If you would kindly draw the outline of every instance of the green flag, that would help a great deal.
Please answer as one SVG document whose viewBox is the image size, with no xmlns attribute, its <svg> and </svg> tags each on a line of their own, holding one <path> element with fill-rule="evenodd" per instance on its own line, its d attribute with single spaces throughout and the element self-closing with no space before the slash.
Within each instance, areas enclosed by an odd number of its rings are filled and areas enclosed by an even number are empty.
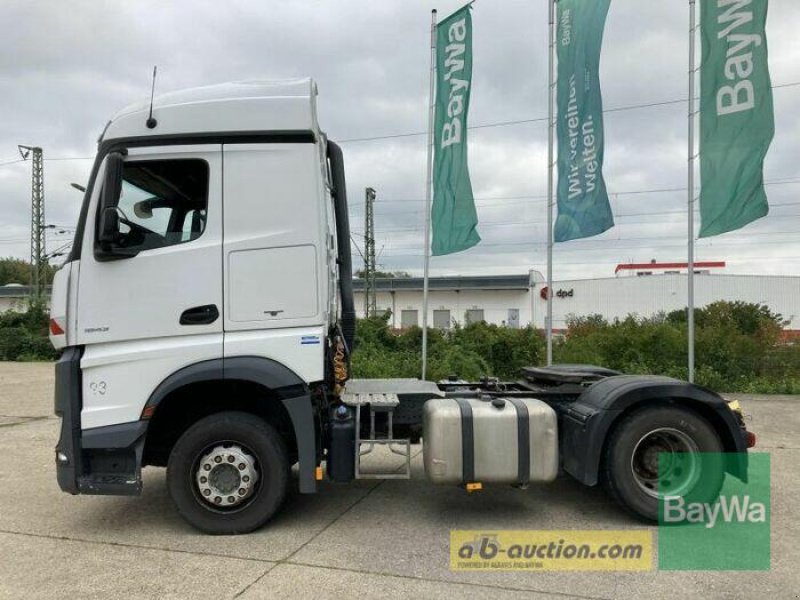
<svg viewBox="0 0 800 600">
<path fill-rule="evenodd" d="M 702 51 L 700 115 L 700 159 L 701 177 L 700 212 L 701 220 L 700 237 L 707 237 L 738 229 L 768 213 L 768 205 L 763 183 L 763 163 L 774 134 L 773 101 L 767 58 L 765 26 L 768 0 L 707 0 L 700 3 Z"/>
<path fill-rule="evenodd" d="M 432 255 L 443 255 L 465 250 L 477 244 L 481 240 L 475 228 L 478 221 L 468 169 L 467 152 L 467 118 L 469 106 L 472 71 L 472 24 L 469 4 L 437 25 L 436 38 L 436 93 L 434 135 L 434 156 L 432 222 Z"/>
<path fill-rule="evenodd" d="M 557 89 L 558 184 L 557 191 L 558 214 L 554 232 L 555 241 L 560 242 L 597 235 L 611 228 L 614 224 L 602 171 L 604 148 L 602 102 L 599 78 L 599 62 L 604 28 L 610 0 L 559 0 L 556 43 L 558 64 Z"/>
</svg>

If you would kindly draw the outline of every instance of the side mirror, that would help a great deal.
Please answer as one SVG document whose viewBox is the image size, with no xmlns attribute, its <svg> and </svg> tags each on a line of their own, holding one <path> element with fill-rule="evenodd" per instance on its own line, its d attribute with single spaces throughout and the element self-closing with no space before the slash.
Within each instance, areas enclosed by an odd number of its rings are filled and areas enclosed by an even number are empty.
<svg viewBox="0 0 800 600">
<path fill-rule="evenodd" d="M 153 200 L 143 200 L 138 202 L 133 205 L 133 211 L 137 218 L 142 219 L 147 219 L 152 218 L 153 214 Z"/>
<path fill-rule="evenodd" d="M 116 207 L 111 206 L 103 207 L 100 217 L 98 232 L 98 241 L 101 245 L 108 246 L 113 244 L 119 241 L 120 233 L 120 226 L 119 215 Z"/>
<path fill-rule="evenodd" d="M 119 152 L 112 152 L 107 155 L 106 160 L 106 169 L 100 201 L 101 212 L 110 207 L 116 207 L 121 194 L 123 175 L 123 154 Z"/>
<path fill-rule="evenodd" d="M 107 154 L 106 161 L 106 167 L 100 199 L 99 216 L 97 227 L 97 242 L 95 246 L 95 256 L 98 260 L 105 261 L 114 260 L 136 256 L 137 251 L 124 248 L 118 246 L 121 236 L 119 211 L 117 207 L 121 192 L 123 177 L 123 155 L 120 151 Z"/>
</svg>

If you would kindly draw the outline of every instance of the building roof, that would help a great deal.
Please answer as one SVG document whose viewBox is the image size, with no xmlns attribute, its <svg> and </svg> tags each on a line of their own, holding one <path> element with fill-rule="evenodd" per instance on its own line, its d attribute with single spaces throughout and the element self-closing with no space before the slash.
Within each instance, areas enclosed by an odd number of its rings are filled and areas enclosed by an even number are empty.
<svg viewBox="0 0 800 600">
<path fill-rule="evenodd" d="M 0 287 L 0 297 L 5 298 L 27 298 L 30 294 L 30 286 L 17 284 L 8 284 Z M 51 285 L 46 285 L 44 291 L 45 295 L 49 297 L 51 290 Z"/>
<path fill-rule="evenodd" d="M 615 270 L 615 274 L 627 270 L 661 270 L 688 269 L 688 262 L 666 262 L 664 263 L 652 262 L 650 263 L 636 263 L 618 264 Z M 694 262 L 695 269 L 700 268 L 723 268 L 727 265 L 725 261 L 707 261 L 703 262 Z"/>
<path fill-rule="evenodd" d="M 429 277 L 429 290 L 448 290 L 453 291 L 483 289 L 496 290 L 529 290 L 529 274 L 516 275 L 464 276 L 438 277 Z M 376 278 L 375 282 L 377 291 L 421 291 L 423 287 L 423 278 L 415 277 L 400 277 L 396 278 Z M 365 281 L 357 277 L 354 281 L 354 291 L 363 291 Z"/>
<path fill-rule="evenodd" d="M 146 125 L 150 107 L 150 98 L 126 107 L 114 116 L 104 134 L 103 139 L 188 133 L 206 133 L 268 131 L 318 131 L 316 112 L 317 85 L 310 78 L 267 81 L 242 81 L 187 89 L 155 96 L 153 103 L 153 117 L 158 121 L 155 129 L 148 129 Z"/>
</svg>

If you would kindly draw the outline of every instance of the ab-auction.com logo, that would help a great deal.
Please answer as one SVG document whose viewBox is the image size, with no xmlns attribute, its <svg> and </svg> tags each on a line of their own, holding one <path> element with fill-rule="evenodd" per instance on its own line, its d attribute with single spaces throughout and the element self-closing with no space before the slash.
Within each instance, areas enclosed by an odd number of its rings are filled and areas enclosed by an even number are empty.
<svg viewBox="0 0 800 600">
<path fill-rule="evenodd" d="M 575 530 L 553 531 L 478 531 L 452 530 L 451 535 L 451 569 L 456 570 L 648 570 L 652 568 L 652 533 L 646 530 L 604 531 L 581 531 Z"/>
<path fill-rule="evenodd" d="M 459 558 L 464 559 L 479 558 L 483 560 L 493 560 L 501 554 L 510 559 L 571 559 L 576 557 L 581 559 L 608 558 L 640 558 L 642 554 L 642 547 L 639 543 L 623 546 L 618 544 L 604 545 L 595 550 L 588 544 L 580 544 L 566 543 L 564 539 L 552 541 L 547 544 L 523 544 L 515 543 L 504 549 L 498 541 L 496 535 L 481 535 L 477 540 L 463 544 L 458 551 Z"/>
</svg>

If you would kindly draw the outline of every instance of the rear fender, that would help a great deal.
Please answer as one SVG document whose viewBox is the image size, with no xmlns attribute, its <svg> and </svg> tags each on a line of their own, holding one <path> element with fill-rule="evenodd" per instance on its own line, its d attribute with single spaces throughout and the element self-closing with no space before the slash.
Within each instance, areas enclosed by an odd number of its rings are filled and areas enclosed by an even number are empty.
<svg viewBox="0 0 800 600">
<path fill-rule="evenodd" d="M 725 452 L 736 454 L 735 458 L 728 461 L 727 471 L 743 481 L 747 481 L 747 446 L 743 431 L 726 402 L 721 396 L 703 387 L 667 377 L 622 375 L 605 379 L 594 384 L 581 394 L 576 401 L 562 408 L 560 428 L 562 465 L 565 471 L 586 485 L 597 485 L 607 441 L 614 427 L 623 416 L 635 410 L 656 404 L 672 404 L 684 406 L 696 411 L 710 422 L 721 438 Z"/>
</svg>

